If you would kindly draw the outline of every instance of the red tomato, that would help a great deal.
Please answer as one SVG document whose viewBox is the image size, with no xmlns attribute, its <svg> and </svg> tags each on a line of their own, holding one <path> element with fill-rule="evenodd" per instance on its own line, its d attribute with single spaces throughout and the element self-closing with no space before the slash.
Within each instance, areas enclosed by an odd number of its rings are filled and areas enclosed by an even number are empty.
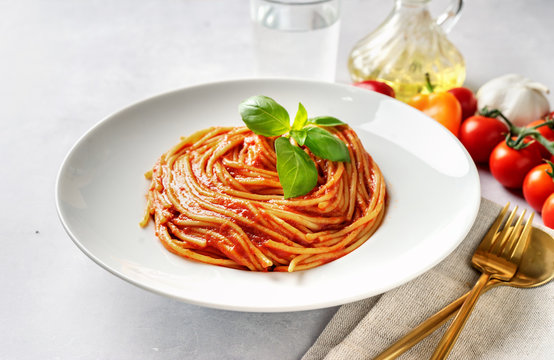
<svg viewBox="0 0 554 360">
<path fill-rule="evenodd" d="M 546 171 L 552 171 L 551 165 L 547 164 L 542 164 L 535 167 L 528 172 L 524 179 L 523 186 L 522 188 L 524 197 L 530 206 L 534 208 L 536 211 L 540 212 L 544 203 L 548 196 L 554 193 L 554 179 Z"/>
<path fill-rule="evenodd" d="M 550 228 L 554 229 L 554 194 L 551 194 L 546 200 L 543 205 L 541 213 L 544 225 Z"/>
<path fill-rule="evenodd" d="M 490 170 L 493 176 L 504 186 L 510 188 L 521 188 L 526 174 L 534 167 L 540 164 L 542 160 L 540 152 L 537 147 L 532 144 L 520 150 L 516 150 L 508 146 L 504 140 L 494 148 L 490 156 L 489 161 Z"/>
<path fill-rule="evenodd" d="M 547 125 L 537 128 L 538 132 L 549 141 L 554 141 L 554 130 Z M 531 122 L 527 126 L 528 128 L 533 127 L 537 125 L 539 125 L 545 122 L 546 121 L 542 119 Z"/>
<path fill-rule="evenodd" d="M 452 95 L 454 95 L 459 102 L 461 106 L 462 110 L 462 121 L 472 116 L 476 113 L 477 109 L 477 100 L 475 96 L 471 90 L 467 88 L 463 87 L 459 87 L 448 90 Z"/>
<path fill-rule="evenodd" d="M 554 141 L 554 130 L 547 125 L 537 128 L 538 132 L 545 138 L 550 141 Z M 544 159 L 549 159 L 552 155 L 543 145 L 539 144 L 537 145 L 540 149 L 542 155 Z M 528 128 L 541 124 L 545 122 L 546 121 L 541 119 L 532 122 L 527 125 Z"/>
<path fill-rule="evenodd" d="M 532 141 L 528 147 L 531 148 L 535 148 L 541 155 L 541 149 L 542 145 L 535 140 L 532 139 L 532 137 L 526 137 L 525 140 L 526 143 L 530 141 Z M 549 158 L 548 156 L 547 159 Z"/>
<path fill-rule="evenodd" d="M 458 137 L 476 163 L 486 163 L 489 159 L 491 153 L 495 146 L 504 140 L 504 135 L 508 132 L 508 128 L 506 124 L 500 120 L 479 115 L 469 117 L 461 125 Z"/>
<path fill-rule="evenodd" d="M 367 80 L 365 81 L 357 82 L 352 85 L 362 88 L 380 93 L 391 97 L 395 98 L 395 93 L 392 87 L 383 82 L 381 82 L 373 80 Z"/>
</svg>

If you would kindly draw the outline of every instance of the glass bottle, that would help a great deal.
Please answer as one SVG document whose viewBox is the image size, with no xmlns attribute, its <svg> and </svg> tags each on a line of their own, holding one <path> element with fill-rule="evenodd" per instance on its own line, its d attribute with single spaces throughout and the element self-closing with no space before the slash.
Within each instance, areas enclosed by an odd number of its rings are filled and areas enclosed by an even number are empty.
<svg viewBox="0 0 554 360">
<path fill-rule="evenodd" d="M 445 91 L 451 88 L 461 86 L 465 79 L 465 63 L 461 54 L 451 42 L 447 39 L 446 35 L 457 21 L 464 0 L 453 0 L 448 10 L 436 19 L 432 17 L 426 4 L 431 0 L 395 0 L 395 5 L 393 10 L 386 20 L 374 31 L 358 42 L 351 52 L 348 61 L 348 65 L 352 81 L 375 80 L 385 82 L 393 88 L 398 99 L 406 101 L 417 94 L 426 92 L 426 73 L 430 74 L 431 82 L 435 87 L 435 91 Z"/>
</svg>

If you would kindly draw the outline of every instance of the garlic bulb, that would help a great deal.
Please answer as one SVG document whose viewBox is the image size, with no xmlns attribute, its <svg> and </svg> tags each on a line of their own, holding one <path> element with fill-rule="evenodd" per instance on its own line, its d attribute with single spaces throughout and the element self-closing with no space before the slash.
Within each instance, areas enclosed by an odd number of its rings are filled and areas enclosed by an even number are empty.
<svg viewBox="0 0 554 360">
<path fill-rule="evenodd" d="M 533 121 L 539 119 L 545 115 L 550 111 L 550 105 L 548 100 L 545 95 L 549 93 L 549 89 L 543 85 L 517 74 L 509 74 L 493 79 L 484 84 L 478 91 L 476 95 L 478 102 L 478 109 L 480 110 L 486 107 L 490 110 L 497 109 L 501 111 L 508 119 L 518 126 L 524 126 Z"/>
</svg>

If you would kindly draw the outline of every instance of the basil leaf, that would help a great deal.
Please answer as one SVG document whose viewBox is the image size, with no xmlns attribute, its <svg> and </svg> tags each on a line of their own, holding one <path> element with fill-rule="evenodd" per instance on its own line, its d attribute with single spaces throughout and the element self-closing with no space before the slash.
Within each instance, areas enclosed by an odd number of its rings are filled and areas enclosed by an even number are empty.
<svg viewBox="0 0 554 360">
<path fill-rule="evenodd" d="M 290 133 L 291 137 L 298 143 L 298 145 L 302 146 L 304 145 L 307 134 L 307 130 L 306 129 L 302 129 L 300 130 L 291 130 Z"/>
<path fill-rule="evenodd" d="M 309 119 L 308 123 L 321 126 L 330 126 L 345 125 L 347 124 L 338 119 L 334 117 L 330 116 L 320 116 Z"/>
<path fill-rule="evenodd" d="M 264 96 L 253 96 L 242 102 L 239 106 L 239 112 L 246 126 L 256 134 L 268 137 L 282 135 L 290 130 L 290 120 L 288 112 L 284 108 L 271 98 Z"/>
<path fill-rule="evenodd" d="M 276 165 L 279 179 L 284 191 L 284 198 L 286 199 L 304 195 L 308 193 L 317 185 L 318 173 L 315 164 L 308 154 L 298 147 L 291 144 L 289 139 L 283 137 L 275 139 L 275 148 L 277 159 Z"/>
<path fill-rule="evenodd" d="M 292 128 L 294 130 L 299 130 L 303 128 L 306 123 L 308 119 L 307 116 L 307 112 L 304 106 L 300 103 L 293 123 Z"/>
<path fill-rule="evenodd" d="M 313 154 L 321 158 L 333 161 L 341 161 L 350 162 L 350 158 L 348 149 L 345 143 L 328 131 L 318 127 L 309 127 L 307 130 L 307 135 L 305 140 L 305 144 Z"/>
</svg>

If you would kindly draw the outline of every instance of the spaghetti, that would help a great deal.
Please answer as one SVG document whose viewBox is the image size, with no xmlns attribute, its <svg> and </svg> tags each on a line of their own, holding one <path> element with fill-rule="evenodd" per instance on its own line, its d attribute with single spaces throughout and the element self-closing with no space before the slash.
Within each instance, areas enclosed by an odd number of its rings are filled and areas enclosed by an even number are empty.
<svg viewBox="0 0 554 360">
<path fill-rule="evenodd" d="M 147 176 L 152 180 L 147 196 L 147 208 L 141 225 L 145 226 L 151 216 L 154 220 L 156 235 L 169 251 L 188 259 L 226 267 L 256 271 L 296 271 L 312 268 L 340 258 L 362 245 L 376 230 L 384 216 L 386 187 L 382 174 L 351 128 L 345 125 L 329 129 L 348 146 L 351 163 L 335 162 L 318 158 L 305 149 L 316 164 L 318 175 L 318 185 L 307 195 L 289 199 L 283 199 L 283 190 L 276 171 L 276 158 L 273 144 L 275 139 L 257 135 L 245 127 L 214 127 L 202 130 L 188 137 L 161 156 Z"/>
</svg>

